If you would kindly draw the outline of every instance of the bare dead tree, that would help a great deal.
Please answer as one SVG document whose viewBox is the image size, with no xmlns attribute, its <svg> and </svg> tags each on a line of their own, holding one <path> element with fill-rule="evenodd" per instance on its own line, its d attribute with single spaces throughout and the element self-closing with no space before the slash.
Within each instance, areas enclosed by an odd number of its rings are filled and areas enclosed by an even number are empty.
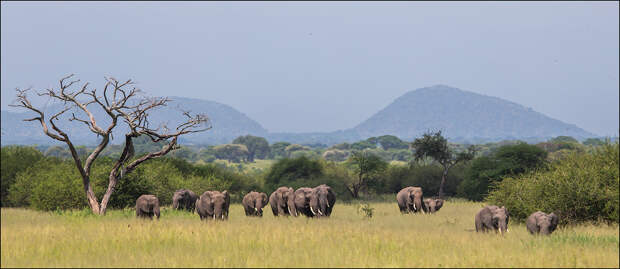
<svg viewBox="0 0 620 269">
<path fill-rule="evenodd" d="M 73 74 L 60 79 L 59 89 L 47 89 L 41 93 L 36 93 L 40 96 L 47 96 L 51 99 L 62 101 L 65 106 L 49 118 L 47 124 L 45 115 L 43 111 L 34 107 L 26 95 L 32 89 L 17 89 L 17 101 L 11 106 L 27 108 L 39 115 L 23 121 L 39 121 L 44 133 L 51 138 L 66 143 L 70 151 L 82 178 L 84 190 L 90 207 L 95 214 L 105 215 L 108 202 L 114 191 L 119 178 L 131 172 L 139 165 L 145 161 L 163 156 L 178 147 L 178 137 L 186 134 L 206 131 L 212 127 L 207 126 L 208 119 L 205 114 L 192 115 L 187 111 L 182 114 L 187 118 L 172 131 L 164 125 L 154 129 L 149 127 L 149 113 L 157 108 L 165 106 L 171 100 L 166 97 L 138 97 L 140 90 L 134 87 L 134 83 L 130 80 L 120 82 L 113 78 L 107 78 L 102 95 L 98 95 L 96 89 L 89 89 L 89 83 L 84 83 L 78 90 L 71 91 L 70 88 L 81 80 L 72 80 Z M 118 126 L 119 120 L 128 126 L 129 130 L 125 135 L 125 144 L 122 152 L 110 171 L 108 187 L 100 203 L 94 193 L 90 180 L 91 167 L 99 155 L 108 145 L 113 129 Z M 72 109 L 84 112 L 88 119 L 78 118 L 74 112 L 68 120 L 84 123 L 89 130 L 102 138 L 98 145 L 88 156 L 83 164 L 68 134 L 59 128 L 56 123 L 63 114 Z M 154 142 L 167 141 L 168 143 L 156 152 L 151 152 L 137 159 L 133 159 L 134 151 L 132 139 L 145 134 Z M 112 122 L 107 126 L 99 126 L 89 106 L 97 106 L 104 110 Z"/>
</svg>

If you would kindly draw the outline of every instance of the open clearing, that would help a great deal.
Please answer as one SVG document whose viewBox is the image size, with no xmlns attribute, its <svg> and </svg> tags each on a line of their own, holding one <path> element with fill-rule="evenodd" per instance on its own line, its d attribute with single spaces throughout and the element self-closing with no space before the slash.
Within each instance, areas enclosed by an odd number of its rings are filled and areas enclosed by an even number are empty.
<svg viewBox="0 0 620 269">
<path fill-rule="evenodd" d="M 509 233 L 502 237 L 494 234 L 478 234 L 474 232 L 474 215 L 482 207 L 481 203 L 448 201 L 436 215 L 401 215 L 395 203 L 370 203 L 375 211 L 373 219 L 366 219 L 357 213 L 357 204 L 337 203 L 330 219 L 318 219 L 274 217 L 268 205 L 263 218 L 250 218 L 245 216 L 240 204 L 231 205 L 230 219 L 225 222 L 200 222 L 197 215 L 163 209 L 160 221 L 137 220 L 132 210 L 110 210 L 105 217 L 92 216 L 81 211 L 50 213 L 21 209 L 1 208 L 1 267 L 323 267 L 610 267 L 619 268 L 619 226 L 582 225 L 560 228 L 549 237 L 535 237 L 526 232 L 525 224 L 509 223 Z"/>
</svg>

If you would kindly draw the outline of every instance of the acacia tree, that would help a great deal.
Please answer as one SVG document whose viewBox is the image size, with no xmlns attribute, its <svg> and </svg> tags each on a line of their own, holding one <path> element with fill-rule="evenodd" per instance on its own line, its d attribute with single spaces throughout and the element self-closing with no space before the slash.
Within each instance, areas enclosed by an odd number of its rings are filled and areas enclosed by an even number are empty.
<svg viewBox="0 0 620 269">
<path fill-rule="evenodd" d="M 348 164 L 352 166 L 357 178 L 349 183 L 345 183 L 345 186 L 351 194 L 353 198 L 359 198 L 359 192 L 364 189 L 367 189 L 369 181 L 373 180 L 381 172 L 387 168 L 388 164 L 379 157 L 366 151 L 354 151 L 348 160 Z"/>
<path fill-rule="evenodd" d="M 449 169 L 456 165 L 459 162 L 471 160 L 475 155 L 475 146 L 469 146 L 466 151 L 458 152 L 449 147 L 446 137 L 445 139 L 441 134 L 441 131 L 433 133 L 430 132 L 424 133 L 422 137 L 416 139 L 411 143 L 411 147 L 415 150 L 414 156 L 416 161 L 429 157 L 438 162 L 444 168 L 438 194 L 441 199 L 444 195 L 444 187 Z"/>
<path fill-rule="evenodd" d="M 268 141 L 264 138 L 250 135 L 245 135 L 247 136 L 242 136 L 238 137 L 232 141 L 232 144 L 242 144 L 246 146 L 248 151 L 248 162 L 254 162 L 255 157 L 263 159 L 269 155 L 270 149 Z"/>
<path fill-rule="evenodd" d="M 48 119 L 42 110 L 34 107 L 26 95 L 31 89 L 17 89 L 17 100 L 12 106 L 25 108 L 38 114 L 38 116 L 23 121 L 38 121 L 46 135 L 53 139 L 64 142 L 68 146 L 82 179 L 84 189 L 88 203 L 93 213 L 101 215 L 105 215 L 108 202 L 114 191 L 119 178 L 131 172 L 139 165 L 145 161 L 163 156 L 178 147 L 177 142 L 179 136 L 211 129 L 205 125 L 209 121 L 205 114 L 192 115 L 187 111 L 182 113 L 187 117 L 185 121 L 181 123 L 172 131 L 165 125 L 161 125 L 157 128 L 153 129 L 149 127 L 149 113 L 156 109 L 167 105 L 170 99 L 166 97 L 139 97 L 140 90 L 136 88 L 131 80 L 120 82 L 113 78 L 105 78 L 106 82 L 101 96 L 96 89 L 89 88 L 89 83 L 85 83 L 79 88 L 71 90 L 72 86 L 81 80 L 71 80 L 73 74 L 60 79 L 59 89 L 50 88 L 36 94 L 40 96 L 47 96 L 51 99 L 63 102 L 62 108 Z M 108 187 L 100 203 L 95 195 L 90 181 L 91 167 L 101 152 L 108 146 L 113 130 L 119 126 L 119 120 L 127 125 L 129 130 L 125 135 L 125 143 L 121 154 L 112 167 L 108 179 Z M 60 120 L 60 116 L 70 110 L 74 111 L 68 121 L 76 121 L 82 123 L 92 132 L 102 139 L 97 146 L 88 156 L 83 164 L 76 148 L 67 133 L 59 128 L 56 122 Z M 154 142 L 167 142 L 159 151 L 150 152 L 140 157 L 133 159 L 134 155 L 133 139 L 142 135 L 148 137 Z M 103 127 L 98 124 L 92 111 L 92 106 L 101 108 L 112 122 L 108 125 Z M 78 117 L 75 112 L 84 113 L 88 119 Z"/>
</svg>

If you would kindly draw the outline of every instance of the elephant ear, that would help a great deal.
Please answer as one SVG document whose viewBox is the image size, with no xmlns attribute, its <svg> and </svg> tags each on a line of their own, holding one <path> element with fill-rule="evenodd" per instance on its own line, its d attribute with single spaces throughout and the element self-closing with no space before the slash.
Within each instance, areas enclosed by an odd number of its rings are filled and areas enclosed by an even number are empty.
<svg viewBox="0 0 620 269">
<path fill-rule="evenodd" d="M 409 191 L 407 194 L 407 204 L 412 204 L 413 202 L 413 195 L 414 195 L 412 191 Z"/>
<path fill-rule="evenodd" d="M 559 222 L 559 217 L 554 213 L 552 213 L 547 216 L 550 217 L 551 221 L 551 223 L 550 230 L 552 231 L 556 229 Z"/>
<path fill-rule="evenodd" d="M 443 199 L 437 199 L 435 200 L 436 204 L 436 209 L 434 210 L 439 210 L 443 205 L 444 201 Z"/>
<path fill-rule="evenodd" d="M 230 197 L 228 192 L 226 191 L 228 190 L 224 190 L 221 194 L 224 196 L 225 202 L 226 204 L 230 204 Z"/>
<path fill-rule="evenodd" d="M 261 193 L 262 201 L 264 202 L 261 204 L 266 205 L 267 203 L 267 197 L 266 193 Z"/>
</svg>

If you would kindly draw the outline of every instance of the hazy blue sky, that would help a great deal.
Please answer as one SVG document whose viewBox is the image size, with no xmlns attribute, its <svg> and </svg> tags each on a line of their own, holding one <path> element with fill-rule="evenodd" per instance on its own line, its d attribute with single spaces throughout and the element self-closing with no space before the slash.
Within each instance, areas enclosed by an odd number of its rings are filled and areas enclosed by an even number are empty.
<svg viewBox="0 0 620 269">
<path fill-rule="evenodd" d="M 141 88 L 154 95 L 177 95 L 212 100 L 230 105 L 251 117 L 272 132 L 331 131 L 353 127 L 408 91 L 438 83 L 506 99 L 601 135 L 617 135 L 619 128 L 619 2 L 580 3 L 576 2 L 431 2 L 427 3 L 409 2 L 373 3 L 369 2 L 235 2 L 231 3 L 191 2 L 75 3 L 1 2 L 1 93 L 3 110 L 14 98 L 14 88 L 32 86 L 36 88 L 56 86 L 59 78 L 71 72 L 101 88 L 104 74 L 121 79 L 134 78 Z"/>
</svg>

